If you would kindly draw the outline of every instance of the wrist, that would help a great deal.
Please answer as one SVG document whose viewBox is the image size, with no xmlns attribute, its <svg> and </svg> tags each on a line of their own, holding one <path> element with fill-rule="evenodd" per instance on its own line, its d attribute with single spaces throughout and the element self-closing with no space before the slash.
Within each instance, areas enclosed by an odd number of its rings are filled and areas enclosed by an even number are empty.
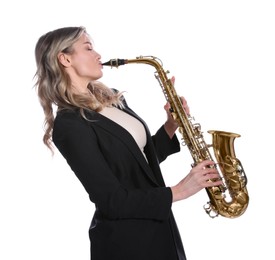
<svg viewBox="0 0 275 260">
<path fill-rule="evenodd" d="M 168 121 L 167 120 L 164 124 L 164 128 L 166 132 L 169 136 L 171 138 L 173 137 L 178 127 L 178 125 L 174 123 L 172 123 Z"/>
<path fill-rule="evenodd" d="M 170 187 L 172 192 L 172 202 L 174 202 L 182 200 L 184 198 L 183 193 L 179 188 L 177 184 L 176 186 L 174 186 Z"/>
</svg>

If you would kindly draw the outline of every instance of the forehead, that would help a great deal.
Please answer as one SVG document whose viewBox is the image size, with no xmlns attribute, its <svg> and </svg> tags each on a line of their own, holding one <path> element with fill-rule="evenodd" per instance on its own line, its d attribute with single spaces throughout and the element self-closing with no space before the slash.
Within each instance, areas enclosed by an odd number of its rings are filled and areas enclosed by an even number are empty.
<svg viewBox="0 0 275 260">
<path fill-rule="evenodd" d="M 78 47 L 82 46 L 86 44 L 88 44 L 92 45 L 90 37 L 85 33 L 84 32 L 76 42 L 75 41 L 74 47 Z"/>
</svg>

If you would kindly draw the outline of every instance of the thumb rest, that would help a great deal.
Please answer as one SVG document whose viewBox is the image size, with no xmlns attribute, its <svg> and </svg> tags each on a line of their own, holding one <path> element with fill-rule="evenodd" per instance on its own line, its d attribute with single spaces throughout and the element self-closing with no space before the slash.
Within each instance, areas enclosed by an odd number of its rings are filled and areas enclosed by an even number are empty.
<svg viewBox="0 0 275 260">
<path fill-rule="evenodd" d="M 172 117 L 177 121 L 179 126 L 178 130 L 182 137 L 183 142 L 188 148 L 194 161 L 192 167 L 205 160 L 210 160 L 214 161 L 210 152 L 209 148 L 213 148 L 214 153 L 217 163 L 213 166 L 218 170 L 223 181 L 223 185 L 205 188 L 210 200 L 204 206 L 205 211 L 212 219 L 220 215 L 227 218 L 235 218 L 241 216 L 246 210 L 248 205 L 249 199 L 247 188 L 247 178 L 241 163 L 236 157 L 234 147 L 234 139 L 241 136 L 238 134 L 229 132 L 212 130 L 207 132 L 212 135 L 212 145 L 206 144 L 199 123 L 194 123 L 194 118 L 187 114 L 184 109 L 180 98 L 176 92 L 173 82 L 167 77 L 168 71 L 164 71 L 161 61 L 157 58 L 152 56 L 140 56 L 135 59 L 112 59 L 102 64 L 105 66 L 116 67 L 127 64 L 134 63 L 141 63 L 153 66 L 156 70 L 154 74 L 161 87 L 166 99 L 170 104 Z M 209 180 L 210 182 L 215 180 Z"/>
</svg>

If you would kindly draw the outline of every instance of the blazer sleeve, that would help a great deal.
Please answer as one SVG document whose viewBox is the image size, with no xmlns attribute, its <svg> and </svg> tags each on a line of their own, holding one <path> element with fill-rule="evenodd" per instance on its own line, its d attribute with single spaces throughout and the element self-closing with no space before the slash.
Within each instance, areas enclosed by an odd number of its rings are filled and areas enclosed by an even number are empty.
<svg viewBox="0 0 275 260">
<path fill-rule="evenodd" d="M 178 139 L 175 133 L 171 140 L 168 134 L 167 134 L 165 130 L 164 125 L 161 126 L 161 127 L 152 138 L 156 152 L 158 159 L 160 163 L 164 161 L 169 155 L 176 153 L 180 151 L 180 147 Z"/>
<path fill-rule="evenodd" d="M 88 193 L 91 200 L 106 218 L 113 219 L 139 218 L 146 219 L 163 220 L 168 218 L 170 213 L 172 202 L 172 193 L 170 187 L 158 187 L 147 189 L 128 189 L 122 186 L 119 181 L 112 172 L 105 159 L 100 149 L 97 137 L 92 127 L 87 124 L 77 113 L 70 112 L 56 117 L 53 132 L 53 141 L 55 145 L 59 150 Z"/>
</svg>

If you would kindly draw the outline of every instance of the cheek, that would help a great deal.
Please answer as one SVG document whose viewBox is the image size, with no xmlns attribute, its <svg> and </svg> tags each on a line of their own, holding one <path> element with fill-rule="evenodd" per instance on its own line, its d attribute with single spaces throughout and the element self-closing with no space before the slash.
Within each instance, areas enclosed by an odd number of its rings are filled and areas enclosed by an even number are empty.
<svg viewBox="0 0 275 260">
<path fill-rule="evenodd" d="M 83 76 L 85 76 L 89 77 L 93 80 L 96 80 L 102 77 L 103 73 L 101 67 L 96 63 L 92 61 L 88 61 L 85 63 L 83 63 L 82 70 Z"/>
<path fill-rule="evenodd" d="M 79 74 L 84 76 L 91 75 L 97 71 L 97 67 L 99 66 L 96 66 L 95 62 L 94 62 L 90 59 L 84 56 L 85 57 L 79 57 L 79 59 L 76 65 L 76 68 Z"/>
<path fill-rule="evenodd" d="M 81 77 L 86 77 L 92 79 L 90 80 L 95 80 L 100 78 L 103 75 L 101 67 L 98 63 L 95 58 L 87 55 L 78 55 L 77 60 L 74 60 L 74 67 L 76 71 L 77 74 Z"/>
</svg>

